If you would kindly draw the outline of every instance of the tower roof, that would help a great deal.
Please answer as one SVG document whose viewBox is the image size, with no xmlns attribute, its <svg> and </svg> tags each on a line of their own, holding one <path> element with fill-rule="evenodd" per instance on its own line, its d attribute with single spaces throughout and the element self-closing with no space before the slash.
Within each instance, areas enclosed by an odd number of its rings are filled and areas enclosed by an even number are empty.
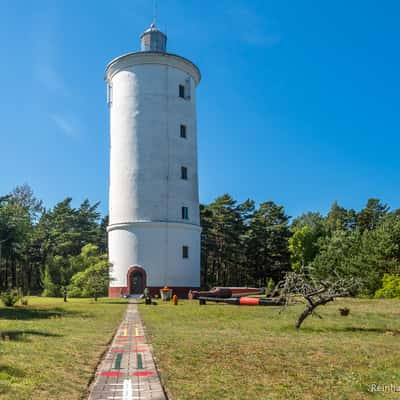
<svg viewBox="0 0 400 400">
<path fill-rule="evenodd" d="M 141 42 L 141 51 L 143 52 L 147 51 L 156 52 L 161 52 L 166 53 L 167 36 L 157 28 L 157 27 L 154 21 L 149 28 L 140 36 Z"/>
</svg>

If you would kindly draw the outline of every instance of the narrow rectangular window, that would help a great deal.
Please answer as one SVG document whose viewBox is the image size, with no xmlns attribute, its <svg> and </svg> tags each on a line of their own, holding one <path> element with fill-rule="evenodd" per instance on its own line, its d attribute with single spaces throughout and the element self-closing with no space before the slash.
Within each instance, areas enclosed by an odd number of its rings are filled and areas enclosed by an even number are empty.
<svg viewBox="0 0 400 400">
<path fill-rule="evenodd" d="M 109 83 L 107 85 L 107 102 L 108 106 L 111 106 L 112 104 L 113 91 L 112 90 L 112 85 L 113 84 Z"/>
<path fill-rule="evenodd" d="M 189 77 L 187 80 L 186 78 L 185 85 L 185 96 L 186 94 L 185 98 L 188 100 L 190 100 L 191 94 L 191 82 Z"/>
<path fill-rule="evenodd" d="M 187 246 L 182 246 L 182 258 L 189 258 L 189 247 Z"/>
<path fill-rule="evenodd" d="M 186 180 L 188 179 L 187 171 L 187 167 L 182 166 L 181 169 L 181 179 Z"/>
<path fill-rule="evenodd" d="M 184 99 L 185 97 L 185 86 L 180 84 L 179 87 L 179 97 Z"/>
<path fill-rule="evenodd" d="M 188 207 L 183 206 L 181 210 L 182 215 L 182 219 L 187 220 L 189 219 L 188 212 Z"/>
<path fill-rule="evenodd" d="M 181 123 L 180 128 L 180 137 L 185 138 L 187 137 L 187 129 L 186 125 L 182 125 Z"/>
</svg>

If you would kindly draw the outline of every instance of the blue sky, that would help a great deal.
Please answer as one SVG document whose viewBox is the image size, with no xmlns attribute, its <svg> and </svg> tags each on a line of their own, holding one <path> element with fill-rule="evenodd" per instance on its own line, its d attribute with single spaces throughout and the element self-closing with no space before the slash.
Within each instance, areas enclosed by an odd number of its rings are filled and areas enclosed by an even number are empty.
<svg viewBox="0 0 400 400">
<path fill-rule="evenodd" d="M 198 89 L 199 165 L 200 199 L 205 203 L 226 192 L 241 201 L 249 197 L 259 202 L 269 200 L 285 206 L 287 213 L 293 216 L 312 209 L 326 213 L 334 199 L 346 207 L 361 208 L 369 197 L 379 197 L 395 208 L 400 207 L 399 176 L 400 115 L 399 108 L 400 78 L 400 3 L 396 1 L 295 1 L 159 0 L 159 27 L 168 33 L 168 49 L 192 60 L 201 68 L 203 79 Z M 106 214 L 108 205 L 108 165 L 109 149 L 108 114 L 103 77 L 106 64 L 115 56 L 139 49 L 139 35 L 152 22 L 152 0 L 122 0 L 118 2 L 65 0 L 0 0 L 0 34 L 2 93 L 0 113 L 1 123 L 0 194 L 8 193 L 16 184 L 29 183 L 48 207 L 71 195 L 76 205 L 87 197 L 92 201 L 101 201 L 101 211 Z"/>
</svg>

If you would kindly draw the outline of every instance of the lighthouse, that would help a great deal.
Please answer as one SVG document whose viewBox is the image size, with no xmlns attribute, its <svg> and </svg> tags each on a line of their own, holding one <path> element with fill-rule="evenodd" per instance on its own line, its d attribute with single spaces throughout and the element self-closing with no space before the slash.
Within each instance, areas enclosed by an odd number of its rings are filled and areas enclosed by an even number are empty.
<svg viewBox="0 0 400 400">
<path fill-rule="evenodd" d="M 202 76 L 196 65 L 184 57 L 166 52 L 167 37 L 154 23 L 140 37 L 141 51 L 126 54 L 112 60 L 106 68 L 107 98 L 110 115 L 110 171 L 108 236 L 110 271 L 109 297 L 142 294 L 146 286 L 154 295 L 164 286 L 171 287 L 178 296 L 186 296 L 189 290 L 198 288 L 200 284 L 200 233 L 197 152 L 196 90 Z"/>
</svg>

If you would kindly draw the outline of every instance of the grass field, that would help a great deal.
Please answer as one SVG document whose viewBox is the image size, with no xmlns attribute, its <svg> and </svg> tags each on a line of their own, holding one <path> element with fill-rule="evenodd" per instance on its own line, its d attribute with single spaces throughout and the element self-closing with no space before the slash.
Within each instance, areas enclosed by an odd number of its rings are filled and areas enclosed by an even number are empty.
<svg viewBox="0 0 400 400">
<path fill-rule="evenodd" d="M 86 398 L 85 391 L 98 363 L 99 358 L 106 348 L 121 320 L 126 307 L 126 302 L 101 299 L 97 303 L 88 299 L 71 299 L 65 304 L 62 299 L 38 298 L 30 297 L 28 307 L 6 308 L 0 306 L 0 400 L 43 400 L 62 399 L 75 400 Z"/>
<path fill-rule="evenodd" d="M 360 399 L 400 399 L 400 393 L 373 393 L 368 392 L 370 384 L 400 385 L 400 300 L 374 300 L 348 299 L 336 301 L 318 310 L 324 319 L 309 317 L 298 332 L 294 327 L 295 318 L 303 307 L 297 305 L 280 314 L 278 308 L 248 307 L 214 304 L 199 306 L 197 302 L 181 301 L 178 306 L 160 302 L 155 306 L 140 305 L 140 310 L 152 342 L 163 382 L 174 400 L 209 400 L 218 399 L 243 400 L 250 399 L 265 400 L 280 399 L 284 400 L 307 399 L 329 400 Z M 351 308 L 350 316 L 339 316 L 338 309 L 344 306 Z"/>
</svg>

